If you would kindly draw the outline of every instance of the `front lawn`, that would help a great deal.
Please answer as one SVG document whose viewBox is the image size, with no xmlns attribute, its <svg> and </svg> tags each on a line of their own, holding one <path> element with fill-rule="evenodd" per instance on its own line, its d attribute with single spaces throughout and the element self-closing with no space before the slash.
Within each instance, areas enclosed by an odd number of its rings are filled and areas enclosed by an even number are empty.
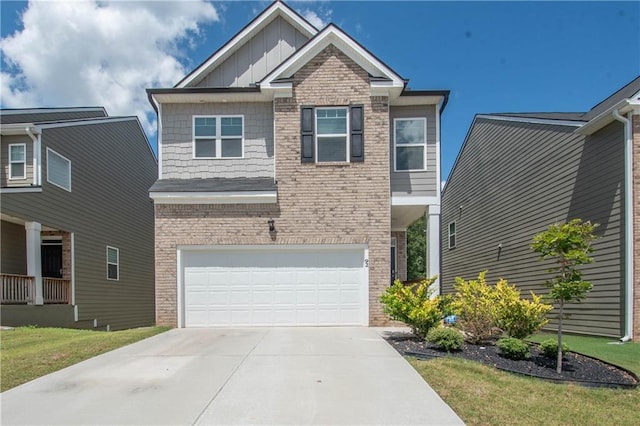
<svg viewBox="0 0 640 426">
<path fill-rule="evenodd" d="M 501 371 L 482 364 L 452 357 L 423 361 L 410 358 L 410 362 L 435 391 L 440 395 L 468 425 L 557 424 L 578 425 L 587 424 L 602 424 L 637 425 L 637 409 L 640 405 L 640 388 L 629 390 L 588 388 L 576 385 L 556 384 L 537 379 L 523 377 Z M 610 362 L 640 374 L 640 343 L 611 344 L 615 339 L 566 335 L 562 338 L 574 351 Z M 555 334 L 539 333 L 529 339 L 538 342 L 555 337 Z"/>
<path fill-rule="evenodd" d="M 52 328 L 21 327 L 16 329 L 0 330 L 0 391 L 4 391 L 37 378 L 61 369 L 84 360 L 163 332 L 168 330 L 168 327 L 149 327 L 109 332 L 70 329 Z"/>
</svg>

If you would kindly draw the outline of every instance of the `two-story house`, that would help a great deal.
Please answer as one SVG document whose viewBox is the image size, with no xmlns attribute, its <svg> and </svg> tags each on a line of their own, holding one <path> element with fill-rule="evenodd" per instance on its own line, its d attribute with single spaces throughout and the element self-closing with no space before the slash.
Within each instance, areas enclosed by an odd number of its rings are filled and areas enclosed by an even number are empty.
<svg viewBox="0 0 640 426">
<path fill-rule="evenodd" d="M 103 107 L 0 110 L 0 187 L 1 205 L 0 324 L 9 326 L 32 325 L 83 328 L 116 329 L 150 325 L 154 323 L 153 222 L 153 203 L 148 197 L 148 188 L 157 178 L 157 162 L 137 117 L 109 117 Z"/>
<path fill-rule="evenodd" d="M 541 263 L 530 247 L 533 237 L 553 223 L 562 223 L 578 217 L 599 224 L 595 231 L 598 238 L 593 244 L 594 263 L 584 266 L 585 278 L 594 286 L 581 303 L 570 303 L 564 308 L 570 315 L 562 326 L 568 332 L 616 337 L 626 340 L 640 335 L 640 76 L 585 112 L 562 113 L 552 112 L 483 114 L 476 115 L 444 189 L 442 203 L 442 289 L 444 293 L 453 292 L 454 277 L 474 278 L 482 270 L 488 269 L 487 279 L 493 282 L 501 276 L 513 282 L 526 294 L 531 290 L 539 294 L 548 292 L 543 283 L 551 277 L 546 270 L 552 262 Z"/>
<path fill-rule="evenodd" d="M 156 282 L 156 322 L 181 327 L 217 325 L 380 325 L 387 323 L 379 298 L 393 277 L 406 279 L 406 228 L 422 215 L 428 218 L 428 274 L 438 274 L 439 250 L 440 115 L 448 99 L 448 90 L 407 90 L 407 81 L 333 23 L 319 30 L 279 0 L 271 5 L 174 87 L 148 89 L 149 98 L 158 114 L 159 179 L 149 190 L 155 205 Z"/>
</svg>

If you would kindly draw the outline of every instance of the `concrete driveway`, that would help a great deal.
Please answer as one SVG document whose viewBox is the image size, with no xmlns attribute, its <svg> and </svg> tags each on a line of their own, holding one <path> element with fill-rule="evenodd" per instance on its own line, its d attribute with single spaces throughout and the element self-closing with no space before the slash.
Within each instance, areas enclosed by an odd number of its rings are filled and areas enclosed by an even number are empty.
<svg viewBox="0 0 640 426">
<path fill-rule="evenodd" d="M 242 328 L 176 329 L 83 362 L 0 394 L 1 424 L 169 424 L 174 425 L 217 424 L 463 424 L 457 416 L 398 353 L 382 339 L 380 328 Z"/>
</svg>

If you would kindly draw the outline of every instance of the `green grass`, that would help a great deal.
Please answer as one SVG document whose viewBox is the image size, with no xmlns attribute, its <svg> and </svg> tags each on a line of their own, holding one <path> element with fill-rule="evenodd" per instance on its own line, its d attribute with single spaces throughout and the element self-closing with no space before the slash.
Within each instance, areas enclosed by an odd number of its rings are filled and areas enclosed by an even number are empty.
<svg viewBox="0 0 640 426">
<path fill-rule="evenodd" d="M 602 389 L 587 388 L 575 385 L 562 385 L 551 383 L 537 379 L 527 378 L 500 371 L 482 364 L 450 357 L 424 361 L 409 358 L 409 361 L 428 383 L 461 418 L 467 425 L 559 425 L 634 425 L 638 424 L 637 410 L 640 405 L 640 390 Z"/>
<path fill-rule="evenodd" d="M 0 391 L 6 390 L 87 359 L 160 333 L 167 331 L 169 327 L 149 327 L 110 332 L 71 329 L 51 328 L 20 327 L 14 329 L 0 330 Z"/>
<path fill-rule="evenodd" d="M 625 368 L 632 371 L 640 376 L 640 343 L 636 342 L 629 342 L 622 344 L 609 344 L 612 342 L 619 342 L 614 338 L 608 338 L 587 336 L 567 335 L 563 334 L 563 343 L 566 343 L 572 351 L 601 359 L 605 361 Z M 539 333 L 527 339 L 539 343 L 548 339 L 557 339 L 557 334 L 545 333 Z"/>
<path fill-rule="evenodd" d="M 455 358 L 443 358 L 426 361 L 415 360 L 410 358 L 410 362 L 421 375 L 468 425 L 528 425 L 532 424 L 567 425 L 598 425 L 602 424 L 633 425 L 638 424 L 637 407 L 640 407 L 640 389 L 629 390 L 588 388 L 570 384 L 555 384 L 543 380 L 523 377 L 501 371 L 479 363 Z M 607 344 L 616 339 L 567 335 L 562 338 L 574 351 L 605 360 L 640 374 L 640 343 L 626 343 L 622 345 Z M 556 336 L 542 333 L 531 337 L 532 341 L 539 342 Z"/>
</svg>

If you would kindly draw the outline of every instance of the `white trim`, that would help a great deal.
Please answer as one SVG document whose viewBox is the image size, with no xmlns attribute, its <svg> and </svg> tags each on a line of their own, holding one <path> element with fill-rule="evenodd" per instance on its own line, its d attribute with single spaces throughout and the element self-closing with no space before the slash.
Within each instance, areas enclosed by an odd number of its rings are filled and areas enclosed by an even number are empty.
<svg viewBox="0 0 640 426">
<path fill-rule="evenodd" d="M 330 24 L 317 35 L 259 82 L 261 89 L 277 89 L 276 84 L 274 81 L 282 77 L 290 77 L 301 68 L 326 47 L 332 44 L 353 60 L 371 75 L 385 77 L 392 81 L 388 84 L 389 90 L 394 89 L 401 91 L 405 85 L 404 80 L 397 74 L 364 49 L 351 39 L 348 35 L 332 24 Z"/>
<path fill-rule="evenodd" d="M 326 107 L 314 107 L 314 133 L 315 163 L 350 163 L 350 157 L 350 108 L 347 106 L 328 106 Z M 319 135 L 318 128 L 318 116 L 317 114 L 318 110 L 344 110 L 346 114 L 345 116 L 346 124 L 346 130 L 344 134 L 325 134 Z M 318 137 L 322 138 L 339 137 L 345 137 L 345 160 L 320 161 L 318 155 Z"/>
<path fill-rule="evenodd" d="M 442 101 L 436 105 L 435 110 L 436 117 L 435 119 L 436 155 L 435 153 L 436 163 L 436 176 L 438 205 L 442 204 L 441 203 L 441 198 L 442 186 L 441 181 L 442 177 L 441 170 L 441 165 L 442 161 L 441 156 L 441 131 L 440 127 L 441 113 L 441 109 Z"/>
<path fill-rule="evenodd" d="M 391 206 L 409 206 L 418 205 L 422 206 L 429 205 L 427 206 L 435 205 L 439 205 L 438 196 L 396 196 L 392 195 L 391 200 Z"/>
<path fill-rule="evenodd" d="M 521 122 L 525 123 L 538 124 L 549 124 L 561 126 L 568 126 L 579 127 L 583 126 L 586 122 L 580 122 L 565 120 L 544 119 L 540 118 L 535 118 L 513 117 L 504 115 L 500 116 L 494 115 L 482 115 L 480 114 L 475 117 L 481 119 L 487 119 L 501 121 Z"/>
<path fill-rule="evenodd" d="M 185 307 L 184 305 L 185 301 L 184 294 L 185 288 L 184 284 L 183 263 L 183 252 L 184 248 L 181 246 L 177 246 L 176 253 L 176 263 L 177 271 L 176 269 L 177 284 L 176 282 L 177 288 L 176 290 L 177 294 L 177 328 L 185 328 Z"/>
<path fill-rule="evenodd" d="M 70 246 L 71 282 L 71 304 L 76 306 L 76 291 L 75 268 L 75 237 L 74 233 L 70 233 Z M 78 314 L 76 309 L 75 312 L 75 321 L 79 320 L 78 319 Z"/>
<path fill-rule="evenodd" d="M 157 102 L 154 97 L 153 99 L 158 109 L 158 115 L 157 113 L 158 118 L 157 129 L 157 148 L 158 170 L 158 179 L 162 179 L 162 130 L 163 132 L 162 125 L 162 104 Z"/>
<path fill-rule="evenodd" d="M 428 212 L 426 224 L 427 226 L 426 233 L 427 231 L 427 262 L 426 267 L 427 277 L 439 276 L 430 287 L 432 293 L 432 298 L 435 297 L 441 293 L 440 286 L 440 242 L 440 215 Z"/>
<path fill-rule="evenodd" d="M 264 11 L 249 25 L 237 34 L 218 51 L 183 79 L 176 87 L 181 88 L 188 87 L 193 81 L 200 81 L 202 76 L 212 70 L 216 65 L 234 52 L 238 48 L 244 45 L 245 40 L 249 39 L 256 33 L 269 24 L 276 16 L 281 16 L 295 27 L 307 37 L 312 37 L 318 33 L 317 29 L 291 12 L 288 7 L 279 2 L 274 2 L 271 6 Z"/>
<path fill-rule="evenodd" d="M 119 281 L 120 277 L 119 266 L 120 262 L 119 253 L 119 249 L 115 247 L 107 245 L 106 248 L 106 276 L 107 280 L 112 281 Z M 109 261 L 109 252 L 110 248 L 112 250 L 116 250 L 116 278 L 110 278 L 109 275 L 109 265 L 114 265 L 114 263 L 110 262 Z"/>
<path fill-rule="evenodd" d="M 227 192 L 150 192 L 149 196 L 153 199 L 156 204 L 272 204 L 277 202 L 277 191 L 249 191 Z"/>
<path fill-rule="evenodd" d="M 393 132 L 394 166 L 394 172 L 400 173 L 411 172 L 423 172 L 427 171 L 427 117 L 402 117 L 393 119 Z M 424 139 L 423 143 L 402 144 L 398 146 L 396 139 L 396 126 L 398 121 L 423 121 L 424 123 L 423 129 L 424 133 Z M 423 169 L 403 169 L 399 170 L 397 167 L 398 159 L 397 151 L 398 147 L 422 147 L 423 149 Z"/>
<path fill-rule="evenodd" d="M 27 161 L 26 156 L 27 152 L 26 143 L 14 143 L 8 145 L 8 151 L 7 155 L 9 167 L 9 175 L 8 180 L 25 180 L 27 177 Z M 11 157 L 12 151 L 12 147 L 22 147 L 23 150 L 22 155 L 23 159 L 20 161 L 13 161 Z M 20 176 L 13 176 L 12 169 L 12 164 L 23 164 L 23 174 Z"/>
<path fill-rule="evenodd" d="M 71 160 L 60 154 L 47 146 L 47 182 L 52 184 L 56 186 L 69 192 L 72 192 L 72 171 L 71 173 L 72 164 Z M 69 183 L 69 187 L 67 188 L 57 183 L 50 180 L 50 175 L 49 154 L 50 152 L 67 161 L 69 166 L 68 171 Z"/>
<path fill-rule="evenodd" d="M 32 181 L 34 186 L 39 186 L 39 180 L 40 166 L 39 162 L 40 152 L 40 145 L 41 135 L 39 132 L 36 138 L 31 128 L 27 127 L 25 130 L 27 134 L 32 140 L 32 150 L 33 164 Z"/>
<path fill-rule="evenodd" d="M 197 160 L 217 160 L 244 159 L 245 136 L 244 138 L 245 131 L 244 124 L 245 122 L 244 115 L 234 115 L 192 115 L 192 159 Z M 242 118 L 242 134 L 240 137 L 236 136 L 222 136 L 222 124 L 221 122 L 223 118 Z M 195 127 L 196 119 L 200 118 L 211 118 L 215 119 L 215 128 L 216 132 L 214 136 L 195 136 Z M 241 157 L 222 157 L 222 141 L 228 139 L 241 139 Z M 200 139 L 214 139 L 214 157 L 200 157 L 196 156 L 196 141 Z"/>
<path fill-rule="evenodd" d="M 42 187 L 16 187 L 8 188 L 4 187 L 6 188 L 0 188 L 0 194 L 24 193 L 37 193 L 42 192 Z"/>
<path fill-rule="evenodd" d="M 3 110 L 2 113 L 4 115 L 15 115 L 30 114 L 64 112 L 81 112 L 96 111 L 100 111 L 107 115 L 106 110 L 102 107 L 83 107 L 77 108 L 39 108 L 27 109 Z"/>
<path fill-rule="evenodd" d="M 448 223 L 447 227 L 448 243 L 448 249 L 452 249 L 456 248 L 457 244 L 457 226 L 456 221 L 453 221 Z M 454 243 L 455 244 L 451 245 L 451 237 L 455 238 L 454 239 Z M 451 233 L 451 225 L 453 225 L 454 231 L 455 232 Z"/>
<path fill-rule="evenodd" d="M 588 135 L 594 133 L 614 120 L 613 115 L 613 111 L 618 111 L 619 114 L 624 115 L 631 112 L 634 114 L 640 114 L 640 103 L 638 99 L 640 91 L 630 98 L 622 100 L 590 120 L 580 128 L 575 131 L 578 133 Z"/>
</svg>

